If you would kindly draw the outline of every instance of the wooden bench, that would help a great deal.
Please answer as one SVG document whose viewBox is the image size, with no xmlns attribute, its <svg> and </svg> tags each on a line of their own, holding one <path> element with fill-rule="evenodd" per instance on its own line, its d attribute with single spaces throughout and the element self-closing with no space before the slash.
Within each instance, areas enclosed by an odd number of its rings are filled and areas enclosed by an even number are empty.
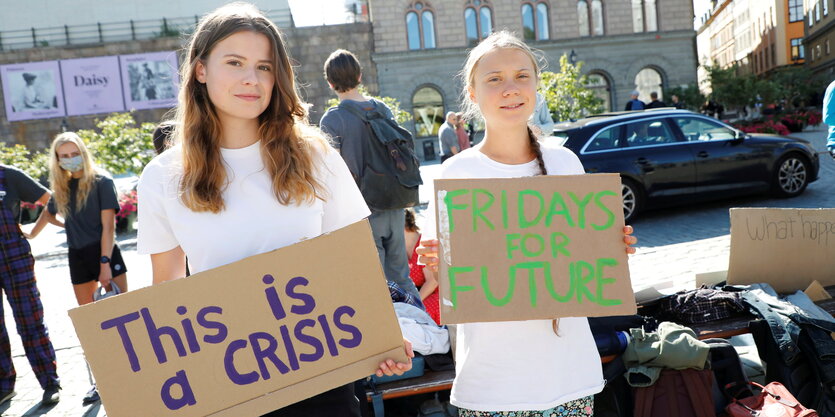
<svg viewBox="0 0 835 417">
<path fill-rule="evenodd" d="M 377 389 L 384 399 L 396 398 L 451 389 L 453 380 L 455 376 L 455 372 L 451 370 L 438 372 L 427 369 L 423 376 L 379 385 Z M 738 335 L 749 333 L 748 322 L 757 319 L 754 315 L 747 314 L 739 316 L 698 325 L 690 325 L 699 339 L 718 338 L 727 338 Z M 835 315 L 835 298 L 821 301 L 816 304 L 831 314 Z M 609 355 L 601 358 L 602 363 L 608 363 L 615 359 L 618 355 Z M 835 297 L 835 286 L 827 286 L 827 291 Z M 366 393 L 370 401 L 371 391 Z"/>
</svg>

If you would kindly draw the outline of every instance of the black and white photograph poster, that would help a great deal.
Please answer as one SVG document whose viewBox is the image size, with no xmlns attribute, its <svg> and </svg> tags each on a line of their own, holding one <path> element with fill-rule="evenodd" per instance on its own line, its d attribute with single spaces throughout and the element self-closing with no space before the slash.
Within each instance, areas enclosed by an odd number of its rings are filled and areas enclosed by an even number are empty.
<svg viewBox="0 0 835 417">
<path fill-rule="evenodd" d="M 120 78 L 119 60 L 117 56 L 98 57 L 66 60 L 60 60 L 61 71 L 67 111 L 67 115 L 71 116 L 100 113 L 120 112 L 125 110 L 122 85 Z"/>
<path fill-rule="evenodd" d="M 3 94 L 7 118 L 10 121 L 16 121 L 56 117 L 60 117 L 65 115 L 58 60 L 15 64 L 0 66 L 0 78 L 2 78 Z"/>
<path fill-rule="evenodd" d="M 120 57 L 126 108 L 130 110 L 172 107 L 176 105 L 179 82 L 177 54 L 172 51 L 131 55 L 121 55 Z"/>
</svg>

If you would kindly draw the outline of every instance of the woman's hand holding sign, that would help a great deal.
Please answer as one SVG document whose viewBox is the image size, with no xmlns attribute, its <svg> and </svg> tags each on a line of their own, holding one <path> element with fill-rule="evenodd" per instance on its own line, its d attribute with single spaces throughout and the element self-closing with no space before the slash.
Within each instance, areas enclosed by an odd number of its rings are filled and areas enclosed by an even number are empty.
<svg viewBox="0 0 835 417">
<path fill-rule="evenodd" d="M 386 376 L 401 375 L 412 368 L 412 363 L 411 359 L 414 355 L 411 342 L 404 338 L 404 349 L 410 361 L 406 363 L 398 363 L 391 359 L 381 362 L 378 369 L 375 374 L 379 377 Z"/>
</svg>

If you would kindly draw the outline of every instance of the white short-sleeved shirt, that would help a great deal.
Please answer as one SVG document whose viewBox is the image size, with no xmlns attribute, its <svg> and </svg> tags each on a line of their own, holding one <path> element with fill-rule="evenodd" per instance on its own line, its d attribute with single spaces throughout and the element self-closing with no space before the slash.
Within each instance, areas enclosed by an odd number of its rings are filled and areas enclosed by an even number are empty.
<svg viewBox="0 0 835 417">
<path fill-rule="evenodd" d="M 368 216 L 370 212 L 354 180 L 340 155 L 330 147 L 324 145 L 315 157 L 317 170 L 316 175 L 323 187 L 324 201 L 317 199 L 311 203 L 283 205 L 277 201 L 272 189 L 272 180 L 265 167 L 261 156 L 260 142 L 238 149 L 220 149 L 228 184 L 222 192 L 225 208 L 221 213 L 195 212 L 184 206 L 180 198 L 179 186 L 182 175 L 182 148 L 178 146 L 169 149 L 148 164 L 142 174 L 138 187 L 139 220 L 138 235 L 138 253 L 143 254 L 163 253 L 180 245 L 188 258 L 191 272 L 196 273 L 289 245 L 347 226 Z"/>
<path fill-rule="evenodd" d="M 558 335 L 554 333 L 551 320 L 539 320 L 461 324 L 457 326 L 456 363 L 456 375 L 451 394 L 451 403 L 459 407 L 480 411 L 501 411 L 546 410 L 567 402 L 600 392 L 604 385 L 601 362 L 587 318 L 560 318 Z M 525 177 L 539 174 L 539 166 L 535 160 L 525 164 L 511 165 L 496 162 L 480 152 L 481 145 L 463 151 L 443 164 L 440 178 L 502 178 Z M 556 144 L 542 143 L 541 148 L 548 175 L 564 175 L 583 174 L 584 170 L 577 156 L 569 150 Z M 435 235 L 434 203 L 430 203 L 424 227 L 425 235 Z"/>
</svg>

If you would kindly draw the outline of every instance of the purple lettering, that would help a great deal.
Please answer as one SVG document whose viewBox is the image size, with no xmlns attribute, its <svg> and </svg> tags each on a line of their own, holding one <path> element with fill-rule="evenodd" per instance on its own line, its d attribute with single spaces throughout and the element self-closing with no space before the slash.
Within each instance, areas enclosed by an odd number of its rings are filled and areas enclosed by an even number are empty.
<svg viewBox="0 0 835 417">
<path fill-rule="evenodd" d="M 214 335 L 206 335 L 202 338 L 205 342 L 215 344 L 223 342 L 226 339 L 228 332 L 226 327 L 223 323 L 206 319 L 206 315 L 211 313 L 222 314 L 222 308 L 217 306 L 207 306 L 199 311 L 196 318 L 198 323 L 205 329 L 214 329 L 218 332 Z"/>
<path fill-rule="evenodd" d="M 138 372 L 140 369 L 139 361 L 126 328 L 126 324 L 139 319 L 139 312 L 133 312 L 128 314 L 121 316 L 102 322 L 101 325 L 102 330 L 106 330 L 111 328 L 116 327 L 122 342 L 126 354 L 133 372 Z"/>
<path fill-rule="evenodd" d="M 242 374 L 238 373 L 234 365 L 234 353 L 238 350 L 246 348 L 247 342 L 241 339 L 232 341 L 228 346 L 224 358 L 224 365 L 227 376 L 232 382 L 238 385 L 246 385 L 258 381 L 258 373 L 254 371 L 246 374 Z"/>
<path fill-rule="evenodd" d="M 298 315 L 306 315 L 311 313 L 315 308 L 316 304 L 314 299 L 310 294 L 304 293 L 299 293 L 295 291 L 296 287 L 301 286 L 307 286 L 309 282 L 305 277 L 296 277 L 289 280 L 285 288 L 286 294 L 293 299 L 304 302 L 302 305 L 293 305 L 291 308 L 291 312 Z"/>
<path fill-rule="evenodd" d="M 318 320 L 321 325 L 323 329 L 327 345 L 331 356 L 338 356 L 339 353 L 328 323 L 327 318 L 324 314 L 319 316 L 318 315 Z"/>
<path fill-rule="evenodd" d="M 348 306 L 341 306 L 336 309 L 333 316 L 335 327 L 354 336 L 350 339 L 343 338 L 338 341 L 340 345 L 346 348 L 353 348 L 359 346 L 362 340 L 362 334 L 358 328 L 350 324 L 342 323 L 341 318 L 345 315 L 352 317 L 355 315 L 355 310 Z"/>
<path fill-rule="evenodd" d="M 187 355 L 185 348 L 179 335 L 173 327 L 167 326 L 162 326 L 157 328 L 149 312 L 148 308 L 142 308 L 140 311 L 145 324 L 148 336 L 155 353 L 159 364 L 167 362 L 167 356 L 161 340 L 161 336 L 165 335 L 169 336 L 174 344 L 179 356 L 183 357 Z"/>
<path fill-rule="evenodd" d="M 271 286 L 264 290 L 269 305 L 276 320 L 280 320 L 286 317 L 286 312 L 283 307 L 279 298 L 276 289 Z M 267 274 L 262 278 L 262 282 L 268 285 L 272 284 L 274 281 L 273 275 Z"/>
<path fill-rule="evenodd" d="M 200 346 L 197 340 L 193 326 L 190 319 L 186 318 L 181 321 L 181 324 L 185 334 L 186 340 L 188 343 L 190 352 L 195 353 L 200 351 Z M 187 313 L 187 310 L 185 306 L 179 306 L 177 309 L 178 314 L 183 315 Z"/>
<path fill-rule="evenodd" d="M 295 338 L 299 341 L 313 347 L 314 349 L 314 353 L 302 353 L 298 356 L 300 360 L 306 362 L 314 362 L 322 358 L 324 352 L 324 348 L 321 342 L 315 337 L 303 333 L 303 329 L 307 327 L 315 327 L 317 321 L 310 319 L 303 319 L 296 323 L 294 331 Z"/>
<path fill-rule="evenodd" d="M 249 337 L 255 359 L 258 361 L 263 381 L 270 379 L 270 374 L 264 359 L 269 359 L 281 374 L 286 374 L 291 370 L 276 356 L 275 352 L 278 346 L 277 340 L 270 334 L 265 332 L 254 332 Z M 266 348 L 261 348 L 260 340 L 264 340 L 269 343 Z"/>
<path fill-rule="evenodd" d="M 288 357 L 288 361 L 292 370 L 299 370 L 299 363 L 292 340 L 290 336 L 289 331 L 285 325 L 280 326 L 280 331 L 285 347 Z"/>
<path fill-rule="evenodd" d="M 160 393 L 162 401 L 169 410 L 176 410 L 188 405 L 195 405 L 196 401 L 194 397 L 194 394 L 184 370 L 181 370 L 176 373 L 174 377 L 168 379 L 163 385 Z M 174 398 L 171 392 L 171 388 L 175 385 L 179 385 L 182 392 L 181 398 Z"/>
</svg>

